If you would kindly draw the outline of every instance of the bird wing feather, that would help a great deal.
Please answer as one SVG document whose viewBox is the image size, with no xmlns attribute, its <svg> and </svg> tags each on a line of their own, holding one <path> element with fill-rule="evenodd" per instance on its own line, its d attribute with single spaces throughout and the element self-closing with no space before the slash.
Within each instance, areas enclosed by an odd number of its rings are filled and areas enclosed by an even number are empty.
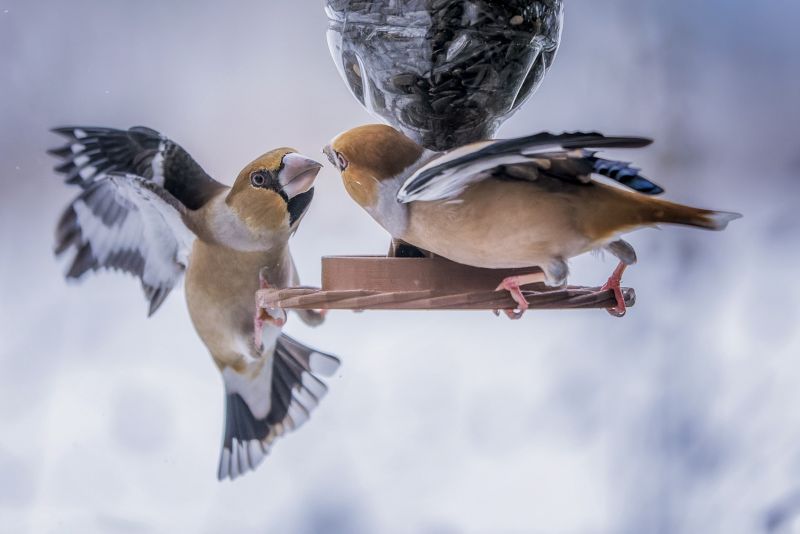
<svg viewBox="0 0 800 534">
<path fill-rule="evenodd" d="M 65 182 L 86 188 L 109 173 L 118 172 L 134 174 L 158 184 L 189 209 L 197 209 L 226 187 L 210 177 L 194 159 L 179 145 L 155 130 L 140 126 L 126 130 L 98 127 L 79 127 L 69 126 L 56 128 L 52 131 L 67 138 L 65 145 L 47 151 L 63 161 L 54 169 L 65 176 Z"/>
<path fill-rule="evenodd" d="M 600 174 L 640 192 L 651 194 L 663 192 L 661 188 L 639 174 L 638 170 L 627 163 L 599 158 L 589 148 L 636 148 L 650 145 L 651 140 L 639 137 L 608 137 L 598 133 L 585 133 L 578 132 L 555 135 L 547 132 L 519 138 L 474 143 L 445 153 L 422 166 L 407 179 L 396 196 L 400 202 L 446 200 L 456 198 L 471 184 L 496 176 L 508 179 L 534 180 L 543 175 L 573 183 L 590 183 L 592 174 Z"/>
<path fill-rule="evenodd" d="M 227 187 L 208 176 L 183 148 L 155 130 L 141 126 L 123 130 L 99 127 L 69 126 L 52 130 L 66 138 L 65 144 L 48 152 L 62 160 L 54 169 L 64 175 L 67 183 L 79 186 L 83 190 L 64 213 L 58 225 L 56 237 L 56 253 L 61 254 L 71 248 L 77 250 L 67 273 L 67 278 L 79 278 L 88 271 L 112 269 L 128 272 L 140 278 L 145 294 L 150 303 L 149 314 L 154 313 L 180 278 L 187 264 L 189 251 L 194 236 L 184 223 L 184 216 L 190 211 L 199 209 Z"/>
<path fill-rule="evenodd" d="M 106 269 L 122 270 L 138 277 L 149 303 L 149 315 L 153 314 L 179 280 L 185 269 L 194 235 L 184 223 L 185 206 L 157 184 L 143 177 L 130 174 L 108 173 L 86 186 L 79 196 L 68 206 L 59 221 L 56 234 L 56 254 L 61 255 L 71 248 L 75 253 L 65 276 L 76 279 L 88 272 Z"/>
</svg>

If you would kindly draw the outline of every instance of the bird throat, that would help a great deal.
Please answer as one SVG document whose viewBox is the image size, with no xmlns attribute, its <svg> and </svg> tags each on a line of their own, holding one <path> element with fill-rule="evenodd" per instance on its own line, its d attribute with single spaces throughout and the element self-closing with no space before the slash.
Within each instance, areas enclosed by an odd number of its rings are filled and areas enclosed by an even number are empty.
<svg viewBox="0 0 800 534">
<path fill-rule="evenodd" d="M 364 205 L 367 212 L 395 238 L 403 238 L 408 228 L 409 220 L 409 205 L 398 202 L 397 198 L 397 194 L 403 182 L 401 177 L 392 178 L 384 180 L 376 184 L 375 199 L 371 206 Z"/>
</svg>

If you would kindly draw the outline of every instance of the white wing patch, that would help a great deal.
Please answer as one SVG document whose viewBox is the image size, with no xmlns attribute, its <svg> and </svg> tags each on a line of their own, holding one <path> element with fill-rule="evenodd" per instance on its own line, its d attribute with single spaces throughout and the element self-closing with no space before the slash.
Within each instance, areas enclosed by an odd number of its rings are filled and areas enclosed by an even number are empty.
<svg viewBox="0 0 800 534">
<path fill-rule="evenodd" d="M 623 162 L 598 158 L 586 148 L 637 148 L 649 145 L 651 140 L 639 137 L 608 137 L 592 132 L 578 132 L 555 135 L 544 132 L 519 138 L 492 140 L 463 146 L 448 152 L 429 162 L 411 175 L 404 183 L 396 196 L 400 202 L 446 200 L 453 199 L 462 193 L 469 185 L 487 178 L 499 167 L 523 164 L 528 164 L 534 169 L 548 170 L 554 160 L 564 160 L 553 177 L 571 182 L 588 183 L 592 174 L 602 174 L 635 190 L 649 194 L 659 194 L 662 189 L 638 174 L 638 170 Z M 534 172 L 524 179 L 536 179 L 538 175 Z"/>
<path fill-rule="evenodd" d="M 57 253 L 73 247 L 76 252 L 68 276 L 78 278 L 88 271 L 109 268 L 125 270 L 139 277 L 151 304 L 150 313 L 154 312 L 175 284 L 179 281 L 187 263 L 190 249 L 194 236 L 182 221 L 179 202 L 168 203 L 169 194 L 154 183 L 136 175 L 110 174 L 95 181 L 75 200 L 62 217 L 59 225 L 57 239 Z"/>
<path fill-rule="evenodd" d="M 435 159 L 419 169 L 405 182 L 398 193 L 397 197 L 400 202 L 406 203 L 414 201 L 429 201 L 455 199 L 470 185 L 486 178 L 487 172 L 503 165 L 509 165 L 529 162 L 531 158 L 520 154 L 506 154 L 495 157 L 485 158 L 472 161 L 468 163 L 448 165 L 448 161 L 440 161 L 440 158 Z M 440 170 L 420 186 L 418 180 L 423 176 L 441 166 Z"/>
<path fill-rule="evenodd" d="M 166 141 L 162 136 L 157 152 L 151 162 L 152 180 L 160 186 L 163 187 L 165 182 L 164 169 L 164 154 L 166 151 Z"/>
</svg>

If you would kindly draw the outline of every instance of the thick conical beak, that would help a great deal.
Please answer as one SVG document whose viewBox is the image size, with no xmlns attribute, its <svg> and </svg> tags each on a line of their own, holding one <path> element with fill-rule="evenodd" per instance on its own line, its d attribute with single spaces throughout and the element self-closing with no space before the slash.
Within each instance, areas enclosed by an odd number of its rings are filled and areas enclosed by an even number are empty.
<svg viewBox="0 0 800 534">
<path fill-rule="evenodd" d="M 282 189 L 289 199 L 297 195 L 304 193 L 311 189 L 318 173 L 322 166 L 321 164 L 311 159 L 296 153 L 289 153 L 284 156 L 282 160 L 282 167 L 278 175 L 278 179 Z"/>
</svg>

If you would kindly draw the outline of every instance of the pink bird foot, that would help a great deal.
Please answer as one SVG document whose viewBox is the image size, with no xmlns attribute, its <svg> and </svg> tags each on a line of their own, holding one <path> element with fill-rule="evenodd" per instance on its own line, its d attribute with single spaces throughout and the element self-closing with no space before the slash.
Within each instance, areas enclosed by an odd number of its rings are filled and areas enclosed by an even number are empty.
<svg viewBox="0 0 800 534">
<path fill-rule="evenodd" d="M 507 309 L 502 310 L 509 319 L 515 320 L 520 319 L 529 308 L 528 302 L 520 288 L 525 285 L 542 282 L 546 279 L 544 273 L 531 273 L 533 274 L 506 277 L 494 291 L 499 291 L 503 290 L 508 291 L 517 305 L 517 310 Z M 496 309 L 494 314 L 499 315 Z"/>
<path fill-rule="evenodd" d="M 605 284 L 601 287 L 600 291 L 612 290 L 616 300 L 616 306 L 607 309 L 608 313 L 616 317 L 623 317 L 626 313 L 626 307 L 620 286 L 623 273 L 628 266 L 622 262 L 620 262 L 615 269 Z"/>
<path fill-rule="evenodd" d="M 262 339 L 264 326 L 269 323 L 278 328 L 282 328 L 286 322 L 286 314 L 284 310 L 280 308 L 274 308 L 258 307 L 254 319 L 254 342 L 256 347 L 260 350 L 262 347 L 263 341 Z"/>
<path fill-rule="evenodd" d="M 268 322 L 280 329 L 286 322 L 287 316 L 285 311 L 281 308 L 273 307 L 268 299 L 268 294 L 272 288 L 260 272 L 259 275 L 259 285 L 260 289 L 256 292 L 255 297 L 256 310 L 254 316 L 254 343 L 256 348 L 260 350 L 263 344 L 263 329 Z"/>
</svg>

